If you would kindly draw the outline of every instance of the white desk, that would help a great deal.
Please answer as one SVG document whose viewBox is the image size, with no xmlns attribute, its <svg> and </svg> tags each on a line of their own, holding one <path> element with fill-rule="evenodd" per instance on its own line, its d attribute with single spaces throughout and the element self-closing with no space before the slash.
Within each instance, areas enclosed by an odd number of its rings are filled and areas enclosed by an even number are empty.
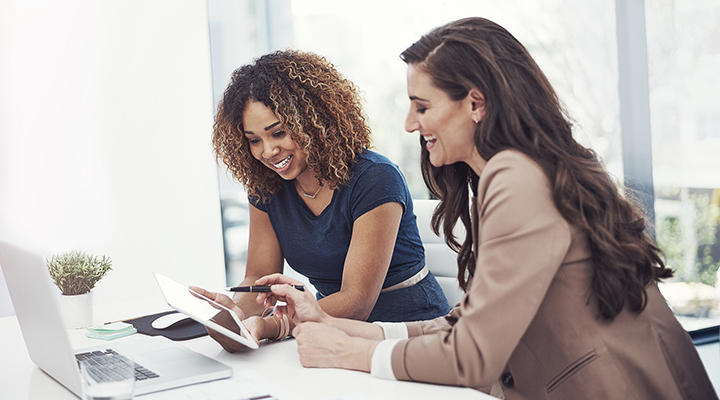
<svg viewBox="0 0 720 400">
<path fill-rule="evenodd" d="M 236 374 L 240 374 L 244 371 L 253 371 L 279 386 L 281 390 L 301 399 L 327 399 L 336 397 L 356 395 L 364 399 L 435 399 L 439 398 L 466 399 L 495 399 L 472 389 L 408 382 L 389 381 L 375 378 L 366 373 L 337 369 L 317 369 L 303 368 L 299 361 L 296 342 L 292 339 L 265 345 L 256 350 L 249 350 L 234 354 L 227 353 L 208 336 L 201 338 L 180 342 L 193 350 L 215 358 L 233 367 Z M 35 366 L 29 358 L 16 317 L 0 317 L 0 386 L 3 398 L 33 400 L 38 399 L 77 400 L 74 395 Z M 95 322 L 126 319 L 171 309 L 161 299 L 131 303 L 122 303 L 122 306 L 95 307 Z M 84 337 L 85 330 L 71 330 L 69 335 L 74 348 L 96 345 L 99 341 Z M 137 334 L 117 341 L 145 336 Z"/>
</svg>

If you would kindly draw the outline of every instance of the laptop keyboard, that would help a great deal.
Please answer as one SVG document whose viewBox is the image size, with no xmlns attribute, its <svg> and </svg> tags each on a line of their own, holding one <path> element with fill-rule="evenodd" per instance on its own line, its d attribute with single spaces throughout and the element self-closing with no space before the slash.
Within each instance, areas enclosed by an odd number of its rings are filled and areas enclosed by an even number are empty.
<svg viewBox="0 0 720 400">
<path fill-rule="evenodd" d="M 81 360 L 88 360 L 89 363 L 102 366 L 102 374 L 99 378 L 104 381 L 113 381 L 113 374 L 115 374 L 116 364 L 124 362 L 117 357 L 118 353 L 111 349 L 108 349 L 104 351 L 98 351 L 79 353 L 75 355 L 79 368 Z M 136 381 L 140 381 L 159 377 L 160 376 L 136 363 L 135 364 L 135 377 Z"/>
</svg>

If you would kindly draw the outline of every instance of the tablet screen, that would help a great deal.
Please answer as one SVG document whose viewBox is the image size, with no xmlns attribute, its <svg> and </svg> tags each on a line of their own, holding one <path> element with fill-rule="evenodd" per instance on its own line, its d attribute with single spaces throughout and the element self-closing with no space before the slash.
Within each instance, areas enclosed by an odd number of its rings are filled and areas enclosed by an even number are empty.
<svg viewBox="0 0 720 400">
<path fill-rule="evenodd" d="M 193 319 L 214 330 L 250 348 L 257 349 L 258 344 L 234 312 L 214 301 L 195 292 L 191 292 L 187 287 L 155 271 L 155 277 L 166 301 L 171 307 L 187 315 Z"/>
</svg>

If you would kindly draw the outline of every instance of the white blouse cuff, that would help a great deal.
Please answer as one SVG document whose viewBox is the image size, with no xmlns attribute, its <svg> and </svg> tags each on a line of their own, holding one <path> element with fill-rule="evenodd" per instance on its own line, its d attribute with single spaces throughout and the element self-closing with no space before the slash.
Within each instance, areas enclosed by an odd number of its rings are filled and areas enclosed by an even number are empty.
<svg viewBox="0 0 720 400">
<path fill-rule="evenodd" d="M 380 342 L 377 346 L 373 354 L 371 361 L 371 375 L 378 378 L 390 380 L 397 380 L 392 370 L 392 352 L 394 347 L 401 339 L 388 339 Z"/>
<path fill-rule="evenodd" d="M 372 323 L 379 325 L 383 330 L 385 339 L 407 339 L 408 335 L 407 324 L 400 322 L 379 322 L 377 321 Z"/>
</svg>

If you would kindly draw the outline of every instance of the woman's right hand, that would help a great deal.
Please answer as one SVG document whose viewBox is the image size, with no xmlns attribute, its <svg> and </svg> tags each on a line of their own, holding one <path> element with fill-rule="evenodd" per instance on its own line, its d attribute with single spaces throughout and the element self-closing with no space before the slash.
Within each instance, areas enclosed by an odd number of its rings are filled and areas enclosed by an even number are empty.
<svg viewBox="0 0 720 400">
<path fill-rule="evenodd" d="M 265 321 L 260 316 L 252 316 L 246 319 L 244 313 L 231 298 L 226 295 L 209 291 L 195 286 L 190 286 L 191 290 L 220 304 L 234 312 L 243 323 L 257 343 L 260 340 L 265 328 Z M 224 348 L 227 352 L 232 353 L 244 349 L 246 346 L 212 329 L 207 328 L 208 334 Z M 221 311 L 213 317 L 213 321 L 230 330 L 240 334 L 239 328 L 232 317 L 225 311 Z"/>
<path fill-rule="evenodd" d="M 303 322 L 325 322 L 332 317 L 323 311 L 315 297 L 308 290 L 302 291 L 296 289 L 289 285 L 302 285 L 302 283 L 281 274 L 275 274 L 264 276 L 256 281 L 255 285 L 271 285 L 272 293 L 260 293 L 257 298 L 257 302 L 265 305 L 266 308 L 274 305 L 279 301 L 283 301 L 287 305 L 275 307 L 275 315 L 279 318 L 286 314 L 293 322 L 296 326 Z"/>
</svg>

